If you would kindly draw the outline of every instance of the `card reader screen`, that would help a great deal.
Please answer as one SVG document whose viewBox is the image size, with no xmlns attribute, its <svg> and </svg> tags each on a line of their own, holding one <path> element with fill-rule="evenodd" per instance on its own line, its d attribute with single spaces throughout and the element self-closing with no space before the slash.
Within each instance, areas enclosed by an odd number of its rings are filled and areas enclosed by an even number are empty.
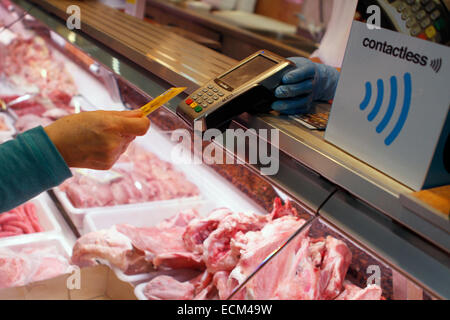
<svg viewBox="0 0 450 320">
<path fill-rule="evenodd" d="M 228 85 L 234 88 L 239 87 L 252 79 L 268 70 L 277 64 L 277 63 L 263 56 L 259 55 L 258 56 L 223 76 L 219 79 L 224 82 Z"/>
</svg>

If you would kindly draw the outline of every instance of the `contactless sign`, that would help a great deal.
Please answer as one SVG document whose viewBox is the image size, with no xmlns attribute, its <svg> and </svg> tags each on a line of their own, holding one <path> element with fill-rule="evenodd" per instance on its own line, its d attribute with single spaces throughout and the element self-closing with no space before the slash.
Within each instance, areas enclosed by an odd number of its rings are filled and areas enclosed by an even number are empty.
<svg viewBox="0 0 450 320">
<path fill-rule="evenodd" d="M 354 21 L 343 65 L 342 72 L 332 109 L 325 137 L 330 142 L 412 188 L 416 190 L 450 183 L 450 174 L 446 166 L 444 153 L 449 133 L 450 79 L 450 47 L 385 29 L 369 29 L 365 23 Z"/>
</svg>

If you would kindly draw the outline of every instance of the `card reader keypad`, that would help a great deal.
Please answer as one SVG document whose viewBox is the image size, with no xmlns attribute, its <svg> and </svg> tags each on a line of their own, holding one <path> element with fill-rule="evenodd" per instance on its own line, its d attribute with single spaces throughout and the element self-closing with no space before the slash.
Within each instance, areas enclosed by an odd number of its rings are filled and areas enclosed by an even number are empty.
<svg viewBox="0 0 450 320">
<path fill-rule="evenodd" d="M 218 88 L 211 84 L 208 85 L 208 86 L 201 89 L 196 92 L 189 98 L 185 101 L 195 112 L 200 113 L 205 109 L 209 107 L 214 105 L 217 100 L 218 102 L 220 98 L 224 96 L 224 93 Z"/>
<path fill-rule="evenodd" d="M 445 31 L 448 26 L 448 21 L 443 16 L 443 9 L 434 0 L 422 0 L 418 1 L 414 0 L 387 0 L 394 7 L 400 15 L 401 20 L 403 20 L 410 34 L 415 37 L 440 43 L 445 43 L 448 41 L 449 35 L 448 31 Z"/>
</svg>

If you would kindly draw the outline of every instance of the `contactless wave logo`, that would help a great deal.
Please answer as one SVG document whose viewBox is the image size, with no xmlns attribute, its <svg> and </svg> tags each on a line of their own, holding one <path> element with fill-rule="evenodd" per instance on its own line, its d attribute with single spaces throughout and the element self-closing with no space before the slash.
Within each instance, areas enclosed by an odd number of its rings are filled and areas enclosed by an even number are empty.
<svg viewBox="0 0 450 320">
<path fill-rule="evenodd" d="M 391 86 L 389 103 L 385 114 L 376 127 L 376 132 L 379 134 L 383 133 L 392 119 L 396 108 L 401 105 L 401 110 L 398 118 L 391 132 L 386 137 L 384 141 L 386 146 L 390 146 L 397 138 L 401 132 L 407 120 L 411 104 L 412 84 L 411 73 L 405 73 L 403 78 L 404 88 L 403 102 L 398 104 L 398 82 L 397 77 L 393 76 L 390 79 L 390 88 Z M 377 79 L 377 94 L 375 103 L 372 109 L 367 116 L 368 122 L 373 122 L 380 112 L 384 101 L 385 93 L 385 87 L 383 79 Z M 371 83 L 366 81 L 365 88 L 366 90 L 364 99 L 360 105 L 360 109 L 363 111 L 367 109 L 372 99 L 373 92 Z"/>
<path fill-rule="evenodd" d="M 437 58 L 439 59 L 435 59 L 430 62 L 430 66 L 436 73 L 440 73 L 439 72 L 442 66 L 442 58 Z"/>
</svg>

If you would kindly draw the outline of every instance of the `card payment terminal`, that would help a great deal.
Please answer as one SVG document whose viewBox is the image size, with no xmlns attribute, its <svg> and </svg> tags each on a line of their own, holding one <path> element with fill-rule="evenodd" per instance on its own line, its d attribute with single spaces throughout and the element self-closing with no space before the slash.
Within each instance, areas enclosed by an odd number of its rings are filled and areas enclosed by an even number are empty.
<svg viewBox="0 0 450 320">
<path fill-rule="evenodd" d="M 273 93 L 274 89 L 281 83 L 282 76 L 288 71 L 296 67 L 294 63 L 266 50 L 262 50 L 245 59 L 225 73 L 211 80 L 197 90 L 184 101 L 180 103 L 177 109 L 177 114 L 191 126 L 199 123 L 203 132 L 209 128 L 222 128 L 227 125 L 230 120 L 238 115 L 252 110 L 260 112 L 268 111 L 271 104 L 275 99 Z"/>
</svg>

